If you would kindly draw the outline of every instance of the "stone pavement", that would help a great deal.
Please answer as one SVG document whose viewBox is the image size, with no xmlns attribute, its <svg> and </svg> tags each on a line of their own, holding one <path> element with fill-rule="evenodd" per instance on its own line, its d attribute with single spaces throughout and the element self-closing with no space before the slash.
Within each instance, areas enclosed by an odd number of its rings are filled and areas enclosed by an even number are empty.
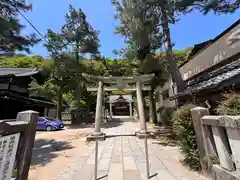
<svg viewBox="0 0 240 180">
<path fill-rule="evenodd" d="M 99 142 L 98 171 L 98 180 L 147 180 L 146 175 L 144 140 L 140 140 L 133 136 L 119 136 L 108 138 L 103 142 Z M 152 180 L 207 180 L 196 172 L 190 172 L 187 168 L 183 167 L 179 161 L 181 157 L 178 147 L 170 147 L 154 144 L 153 145 L 152 140 L 148 140 L 150 168 L 150 174 Z M 75 160 L 69 164 L 67 168 L 63 170 L 55 180 L 93 180 L 94 160 L 94 154 L 95 142 L 88 143 L 88 151 L 83 154 L 79 154 Z M 117 135 L 135 132 L 139 125 L 139 123 L 125 122 L 121 124 L 116 124 L 112 127 L 101 129 L 108 135 Z"/>
</svg>

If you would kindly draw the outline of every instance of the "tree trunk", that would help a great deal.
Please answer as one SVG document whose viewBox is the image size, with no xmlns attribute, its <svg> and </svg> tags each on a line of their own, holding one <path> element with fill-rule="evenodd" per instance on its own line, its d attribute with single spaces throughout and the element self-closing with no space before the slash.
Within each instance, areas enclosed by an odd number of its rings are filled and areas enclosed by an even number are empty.
<svg viewBox="0 0 240 180">
<path fill-rule="evenodd" d="M 157 123 L 156 107 L 155 102 L 154 95 L 153 97 L 154 90 L 151 89 L 149 92 L 149 120 L 151 120 L 154 122 L 152 123 Z"/>
<path fill-rule="evenodd" d="M 77 70 L 76 81 L 76 103 L 77 107 L 76 112 L 76 117 L 75 122 L 72 123 L 75 124 L 80 124 L 82 119 L 81 118 L 81 75 L 79 71 L 80 71 L 79 66 L 79 59 L 78 48 L 77 46 L 76 55 L 77 68 L 78 66 Z"/>
<path fill-rule="evenodd" d="M 185 89 L 185 84 L 183 80 L 179 70 L 177 64 L 176 60 L 174 59 L 174 55 L 172 51 L 172 46 L 170 32 L 168 20 L 168 16 L 166 11 L 163 7 L 162 10 L 162 19 L 163 25 L 162 23 L 163 28 L 164 38 L 164 43 L 166 54 L 167 64 L 168 62 L 170 73 L 171 71 L 172 78 L 174 83 L 176 83 L 177 88 L 177 92 L 183 92 Z"/>
<path fill-rule="evenodd" d="M 77 104 L 76 113 L 76 120 L 75 124 L 80 124 L 81 120 L 82 120 L 81 117 L 81 88 L 80 75 L 77 75 L 76 79 L 77 79 L 76 95 L 76 106 Z"/>
<path fill-rule="evenodd" d="M 62 120 L 62 110 L 63 96 L 62 85 L 63 87 L 62 77 L 60 73 L 61 73 L 60 70 L 60 62 L 58 62 L 56 76 L 57 76 L 56 80 L 57 78 L 57 86 L 58 84 L 57 91 L 57 112 L 56 117 L 58 120 Z"/>
<path fill-rule="evenodd" d="M 61 86 L 58 87 L 57 97 L 58 101 L 57 102 L 57 117 L 55 117 L 59 120 L 62 120 L 62 115 L 61 117 L 62 111 L 62 105 L 63 95 Z"/>
</svg>

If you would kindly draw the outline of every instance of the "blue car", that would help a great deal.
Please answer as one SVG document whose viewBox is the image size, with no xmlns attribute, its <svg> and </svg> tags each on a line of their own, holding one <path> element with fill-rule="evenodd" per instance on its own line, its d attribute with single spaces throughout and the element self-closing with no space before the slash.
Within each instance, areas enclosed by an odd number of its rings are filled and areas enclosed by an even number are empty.
<svg viewBox="0 0 240 180">
<path fill-rule="evenodd" d="M 38 120 L 37 126 L 37 130 L 47 130 L 45 131 L 59 130 L 65 127 L 64 126 L 64 125 L 62 121 L 57 120 L 47 117 L 39 117 Z"/>
</svg>

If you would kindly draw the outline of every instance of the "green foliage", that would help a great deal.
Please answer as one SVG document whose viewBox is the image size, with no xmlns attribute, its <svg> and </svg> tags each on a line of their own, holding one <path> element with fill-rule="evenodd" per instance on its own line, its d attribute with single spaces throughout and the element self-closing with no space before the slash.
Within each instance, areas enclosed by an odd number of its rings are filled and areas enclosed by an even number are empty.
<svg viewBox="0 0 240 180">
<path fill-rule="evenodd" d="M 22 56 L 17 55 L 13 56 L 0 56 L 0 67 L 18 68 L 27 68 L 32 67 L 41 68 L 45 61 L 45 59 L 43 57 L 39 56 Z"/>
<path fill-rule="evenodd" d="M 102 75 L 107 76 L 129 76 L 133 74 L 132 68 L 133 68 L 132 64 L 131 63 L 132 61 L 124 59 L 116 59 L 102 58 L 103 60 L 101 61 L 103 66 L 104 66 L 104 71 Z"/>
<path fill-rule="evenodd" d="M 155 73 L 156 77 L 152 83 L 154 87 L 158 85 L 162 85 L 168 80 L 170 72 L 169 66 L 166 59 L 166 54 L 163 52 L 157 52 L 155 56 L 154 60 L 150 61 L 150 60 L 145 63 L 149 62 L 148 64 L 144 64 L 143 67 L 148 69 L 149 71 L 147 72 L 151 73 Z M 191 52 L 192 48 L 193 47 L 189 47 L 182 50 L 173 50 L 173 53 L 178 66 L 179 66 L 184 63 L 187 58 L 188 54 Z"/>
<path fill-rule="evenodd" d="M 92 54 L 97 54 L 98 52 L 99 44 L 99 40 L 98 38 L 99 32 L 93 29 L 91 25 L 87 21 L 85 13 L 83 12 L 81 8 L 77 9 L 76 9 L 71 6 L 69 6 L 69 11 L 66 15 L 66 19 L 65 17 L 66 22 L 62 27 L 62 34 L 64 38 L 66 43 L 64 43 L 69 45 L 67 46 L 74 47 L 74 52 L 79 52 L 83 54 L 89 53 Z"/>
<path fill-rule="evenodd" d="M 21 51 L 26 50 L 24 51 L 30 52 L 29 47 L 29 46 L 33 46 L 35 44 L 39 41 L 34 34 L 28 35 L 30 36 L 24 36 L 26 37 L 20 35 L 21 29 L 25 27 L 19 23 L 18 14 L 19 13 L 17 9 L 24 11 L 28 11 L 31 10 L 32 6 L 30 4 L 30 6 L 26 4 L 25 0 L 20 0 L 16 1 L 10 0 L 1 0 L 0 3 L 0 54 L 13 53 L 18 50 Z"/>
<path fill-rule="evenodd" d="M 146 54 L 156 53 L 155 52 L 161 45 L 162 34 L 160 30 L 159 17 L 159 10 L 158 8 L 147 5 L 145 1 L 141 0 L 135 1 L 122 0 L 121 4 L 118 0 L 111 0 L 117 12 L 116 13 L 115 18 L 120 20 L 120 25 L 116 29 L 116 33 L 122 35 L 126 40 L 127 45 L 127 49 L 123 49 L 119 52 L 128 56 L 133 53 L 135 58 L 136 56 L 138 60 L 144 60 L 145 56 L 143 58 L 139 50 L 142 49 L 146 49 Z"/>
<path fill-rule="evenodd" d="M 176 13 L 188 13 L 192 11 L 193 10 L 198 10 L 204 14 L 206 14 L 212 11 L 215 13 L 232 13 L 236 11 L 240 6 L 240 1 L 238 0 L 230 0 L 232 1 L 226 0 L 177 0 L 179 1 L 173 0 L 145 0 L 150 3 L 149 4 L 161 6 L 165 6 L 172 15 L 174 15 L 174 11 Z"/>
<path fill-rule="evenodd" d="M 56 102 L 58 109 L 58 117 L 61 112 L 62 101 L 65 101 L 72 109 L 76 110 L 78 123 L 81 119 L 79 117 L 82 107 L 86 107 L 92 103 L 92 95 L 86 91 L 86 82 L 82 76 L 82 72 L 94 74 L 99 74 L 98 68 L 103 71 L 101 66 L 97 68 L 89 62 L 83 62 L 85 54 L 91 54 L 89 55 L 97 54 L 99 46 L 98 32 L 93 29 L 87 21 L 84 12 L 80 9 L 75 9 L 70 5 L 69 10 L 66 16 L 66 21 L 62 28 L 60 33 L 57 33 L 49 29 L 47 34 L 48 42 L 44 45 L 50 53 L 52 57 L 52 61 L 46 61 L 43 65 L 44 70 L 49 76 L 48 80 L 43 84 L 37 84 L 37 82 L 31 82 L 29 90 L 32 96 L 38 96 L 47 98 L 52 101 Z M 91 102 L 88 105 L 87 102 Z"/>
<path fill-rule="evenodd" d="M 94 56 L 99 53 L 98 51 L 99 45 L 100 47 L 98 36 L 99 32 L 93 29 L 87 20 L 86 16 L 81 8 L 76 9 L 69 5 L 69 10 L 65 18 L 65 23 L 61 29 L 61 37 L 63 37 L 64 43 L 70 53 L 68 55 L 72 61 L 66 62 L 66 72 L 70 73 L 71 75 L 69 79 L 73 80 L 75 82 L 75 86 L 73 91 L 76 95 L 76 119 L 75 123 L 79 122 L 81 117 L 81 107 L 84 101 L 81 97 L 83 92 L 86 91 L 85 86 L 84 78 L 82 77 L 82 73 L 91 69 L 86 67 L 81 63 L 87 53 L 88 55 Z"/>
<path fill-rule="evenodd" d="M 224 94 L 223 96 L 223 100 L 219 102 L 219 104 L 216 109 L 217 113 L 220 115 L 225 115 L 236 116 L 240 114 L 240 94 L 232 92 L 233 93 Z"/>
<path fill-rule="evenodd" d="M 59 56 L 63 55 L 63 53 L 67 51 L 67 46 L 65 45 L 64 38 L 62 34 L 58 33 L 55 32 L 50 29 L 48 29 L 46 37 L 47 37 L 48 41 L 44 45 L 51 54 L 51 55 L 55 61 L 56 60 L 58 59 L 56 58 L 62 58 Z"/>
<path fill-rule="evenodd" d="M 219 157 L 215 154 L 211 154 L 213 153 L 209 154 L 209 155 L 204 157 L 203 160 L 203 161 L 206 166 L 207 167 L 211 167 L 213 163 L 214 164 L 220 164 Z"/>
<path fill-rule="evenodd" d="M 167 23 L 175 23 L 176 19 L 175 14 L 175 1 L 170 1 L 166 0 L 159 2 L 141 0 L 135 1 L 121 0 L 112 0 L 113 4 L 116 10 L 116 18 L 120 21 L 120 25 L 116 27 L 116 32 L 125 38 L 126 40 L 127 47 L 117 52 L 124 57 L 134 59 L 132 60 L 134 74 L 150 74 L 152 73 L 156 75 L 151 83 L 153 89 L 162 84 L 168 79 L 170 70 L 177 84 L 180 88 L 181 80 L 180 73 L 176 74 L 177 68 L 176 62 L 180 64 L 184 61 L 186 57 L 186 53 L 181 51 L 174 51 L 176 58 L 172 58 L 172 53 L 171 46 L 167 47 L 168 56 L 166 57 L 165 53 L 156 53 L 156 51 L 160 49 L 162 45 L 164 40 L 169 40 L 164 44 L 171 44 L 170 36 L 169 32 L 163 30 L 169 27 L 163 27 L 163 25 L 167 20 Z M 166 13 L 166 17 L 162 14 Z M 187 53 L 190 49 L 186 49 Z M 178 78 L 174 77 L 178 75 Z M 157 56 L 154 54 L 158 54 Z"/>
<path fill-rule="evenodd" d="M 177 109 L 176 108 L 166 107 L 162 107 L 157 110 L 159 114 L 160 112 L 161 116 L 161 117 L 164 122 L 163 121 L 164 125 L 172 126 L 171 127 L 173 126 L 172 116 L 173 112 Z"/>
<path fill-rule="evenodd" d="M 48 79 L 43 85 L 39 85 L 37 81 L 35 80 L 34 80 L 29 84 L 29 88 L 28 88 L 30 95 L 30 96 L 37 97 L 41 97 L 54 102 L 56 103 L 57 101 L 56 93 L 57 89 L 57 87 L 58 86 L 54 85 L 53 79 Z"/>
<path fill-rule="evenodd" d="M 184 106 L 179 108 L 173 113 L 172 118 L 173 130 L 176 134 L 181 146 L 181 149 L 185 157 L 183 162 L 192 169 L 195 170 L 200 170 L 200 165 L 199 154 L 196 141 L 196 136 L 191 118 L 191 116 L 190 109 L 194 107 L 194 105 L 190 104 Z"/>
</svg>

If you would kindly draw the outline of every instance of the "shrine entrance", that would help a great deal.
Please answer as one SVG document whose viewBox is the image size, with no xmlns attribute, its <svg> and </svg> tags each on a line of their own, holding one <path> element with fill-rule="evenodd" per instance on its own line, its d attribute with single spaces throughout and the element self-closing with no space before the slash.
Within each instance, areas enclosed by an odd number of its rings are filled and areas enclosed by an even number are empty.
<svg viewBox="0 0 240 180">
<path fill-rule="evenodd" d="M 144 107 L 142 91 L 151 91 L 150 82 L 154 76 L 154 74 L 146 75 L 142 75 L 129 77 L 124 76 L 120 77 L 109 76 L 109 77 L 89 75 L 90 74 L 82 74 L 85 79 L 89 82 L 96 84 L 94 85 L 98 84 L 98 87 L 87 87 L 88 92 L 89 91 L 97 91 L 97 100 L 95 118 L 95 129 L 93 133 L 87 138 L 89 139 L 94 138 L 92 139 L 99 138 L 105 138 L 105 133 L 101 132 L 101 128 L 100 126 L 103 121 L 104 118 L 106 118 L 105 114 L 104 99 L 104 91 L 108 91 L 109 92 L 121 90 L 122 91 L 136 91 L 137 103 L 138 114 L 138 118 L 140 123 L 140 129 L 136 132 L 135 132 L 138 137 L 143 136 L 144 138 L 147 133 L 147 130 L 145 116 L 145 111 Z M 132 108 L 131 104 L 130 103 L 129 106 L 130 113 L 132 112 Z M 128 109 L 128 107 L 126 108 L 121 107 L 122 114 L 124 110 Z M 113 110 L 111 109 L 110 112 L 112 112 L 110 115 L 111 116 L 113 112 Z M 127 98 L 120 98 L 120 100 L 122 100 Z M 115 107 L 115 112 L 116 110 L 116 105 Z M 113 107 L 111 106 L 109 107 L 111 108 Z"/>
<path fill-rule="evenodd" d="M 109 111 L 109 115 L 107 115 L 111 118 L 126 117 L 133 117 L 133 108 L 132 95 L 110 95 L 109 98 L 108 107 Z"/>
<path fill-rule="evenodd" d="M 98 83 L 98 88 L 94 87 L 88 87 L 87 90 L 90 91 L 97 91 L 97 100 L 95 118 L 95 128 L 93 133 L 89 136 L 87 138 L 88 141 L 96 141 L 95 148 L 95 161 L 94 176 L 94 180 L 98 179 L 97 175 L 98 159 L 98 140 L 104 140 L 108 137 L 105 133 L 101 132 L 101 123 L 103 122 L 103 118 L 105 118 L 104 95 L 104 91 L 114 91 L 119 90 L 132 91 L 136 91 L 137 101 L 138 113 L 138 117 L 140 124 L 140 129 L 134 133 L 139 139 L 144 138 L 145 153 L 146 161 L 146 172 L 147 176 L 146 179 L 150 179 L 149 170 L 148 148 L 147 137 L 149 134 L 147 131 L 147 127 L 145 117 L 144 106 L 143 99 L 142 90 L 151 90 L 149 84 L 155 74 L 147 75 L 142 75 L 130 77 L 115 77 L 111 76 L 107 77 L 97 76 L 86 74 L 82 74 L 85 79 L 90 82 L 94 83 Z M 118 101 L 110 101 L 111 107 L 111 114 L 116 113 L 125 114 L 129 109 L 129 115 L 132 111 L 132 106 L 130 106 L 133 103 L 126 102 L 126 98 L 120 97 L 115 99 Z M 129 104 L 128 106 L 123 106 Z M 119 135 L 123 136 L 124 134 Z"/>
</svg>

